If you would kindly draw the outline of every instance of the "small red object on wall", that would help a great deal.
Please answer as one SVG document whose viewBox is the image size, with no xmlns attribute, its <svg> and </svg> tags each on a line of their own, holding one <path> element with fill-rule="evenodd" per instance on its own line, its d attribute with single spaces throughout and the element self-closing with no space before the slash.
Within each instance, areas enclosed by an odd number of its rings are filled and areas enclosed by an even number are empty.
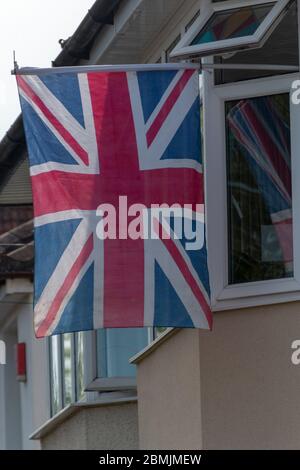
<svg viewBox="0 0 300 470">
<path fill-rule="evenodd" d="M 17 346 L 17 380 L 21 382 L 25 382 L 26 380 L 26 344 L 24 343 L 18 343 Z"/>
</svg>

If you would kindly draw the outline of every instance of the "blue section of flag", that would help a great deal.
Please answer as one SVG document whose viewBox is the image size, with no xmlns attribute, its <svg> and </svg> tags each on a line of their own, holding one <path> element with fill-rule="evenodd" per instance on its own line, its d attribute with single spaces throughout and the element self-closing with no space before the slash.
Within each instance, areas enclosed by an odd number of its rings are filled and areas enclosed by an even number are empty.
<svg viewBox="0 0 300 470">
<path fill-rule="evenodd" d="M 162 270 L 157 262 L 155 262 L 155 299 L 154 322 L 154 326 L 183 327 L 181 328 L 195 327 L 192 320 L 172 285 Z"/>
<path fill-rule="evenodd" d="M 64 252 L 80 222 L 80 220 L 67 220 L 35 227 L 34 233 L 35 243 L 35 299 L 38 300 L 41 295 L 44 288 L 49 280 L 51 275 Z"/>
<path fill-rule="evenodd" d="M 199 277 L 209 297 L 210 295 L 210 291 L 209 274 L 207 264 L 207 251 L 206 242 L 204 246 L 201 250 L 190 250 L 186 251 L 186 253 L 190 259 L 193 266 L 197 273 L 198 270 Z M 199 272 L 199 266 L 201 266 L 201 272 Z M 182 240 L 179 241 L 182 243 Z"/>
<path fill-rule="evenodd" d="M 188 113 L 166 150 L 160 159 L 169 159 L 186 158 L 194 160 L 198 162 L 202 162 L 201 147 L 200 119 L 200 100 L 197 98 Z"/>
<path fill-rule="evenodd" d="M 145 122 L 147 121 L 157 105 L 161 99 L 166 90 L 175 76 L 177 72 L 172 70 L 170 71 L 154 71 L 150 73 L 148 72 L 137 72 L 137 74 L 140 92 Z"/>
<path fill-rule="evenodd" d="M 86 272 L 63 312 L 59 322 L 53 333 L 54 334 L 61 334 L 66 332 L 84 331 L 93 329 L 93 306 L 94 272 L 94 267 L 92 264 L 87 272 Z M 74 315 L 74 311 L 79 314 Z"/>
<path fill-rule="evenodd" d="M 48 88 L 53 94 L 65 107 L 82 126 L 83 127 L 85 126 L 83 113 L 82 108 L 81 96 L 80 91 L 78 78 L 78 74 L 69 73 L 64 75 L 60 74 L 56 74 L 42 75 L 40 77 L 41 80 Z"/>
<path fill-rule="evenodd" d="M 53 162 L 77 165 L 77 163 L 66 149 L 51 131 L 43 122 L 29 104 L 21 97 L 20 98 L 23 114 L 26 114 L 26 119 L 23 120 L 27 138 L 27 145 L 30 156 L 30 166 L 46 163 L 44 162 Z M 42 139 L 43 144 L 41 147 L 40 143 Z"/>
<path fill-rule="evenodd" d="M 178 236 L 178 240 L 184 249 L 186 254 L 190 260 L 195 271 L 198 275 L 200 280 L 204 287 L 209 297 L 210 295 L 210 288 L 209 275 L 207 263 L 207 252 L 205 230 L 205 225 L 201 222 L 193 220 L 193 221 L 185 219 L 181 220 L 181 225 L 177 225 L 181 228 L 180 236 L 176 231 L 176 224 L 180 224 L 180 220 L 178 218 L 170 217 L 169 221 L 171 230 Z M 188 238 L 188 234 L 187 227 L 184 225 L 188 223 L 191 224 L 192 230 L 195 235 L 195 239 Z M 188 245 L 186 244 L 193 244 L 194 248 L 198 240 L 200 240 L 202 248 L 200 249 L 186 249 Z M 201 270 L 199 270 L 199 266 L 201 266 Z"/>
</svg>

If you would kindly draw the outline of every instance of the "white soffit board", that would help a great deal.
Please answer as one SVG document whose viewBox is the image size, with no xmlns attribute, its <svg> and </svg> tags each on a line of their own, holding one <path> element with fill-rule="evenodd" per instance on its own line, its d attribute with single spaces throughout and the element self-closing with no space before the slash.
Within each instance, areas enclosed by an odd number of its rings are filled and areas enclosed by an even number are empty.
<svg viewBox="0 0 300 470">
<path fill-rule="evenodd" d="M 130 0 L 122 6 L 122 2 L 116 14 L 114 26 L 106 26 L 95 41 L 91 54 L 91 59 L 92 63 L 107 64 L 122 64 L 139 63 L 143 58 L 148 49 L 173 19 L 181 8 L 192 9 L 199 0 L 143 0 L 139 2 L 134 2 Z M 137 5 L 129 11 L 130 4 Z"/>
</svg>

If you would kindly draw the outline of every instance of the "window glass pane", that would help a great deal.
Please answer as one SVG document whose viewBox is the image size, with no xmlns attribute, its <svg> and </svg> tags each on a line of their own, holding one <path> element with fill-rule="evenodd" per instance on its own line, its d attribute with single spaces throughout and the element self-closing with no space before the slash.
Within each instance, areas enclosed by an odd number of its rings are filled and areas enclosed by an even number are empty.
<svg viewBox="0 0 300 470">
<path fill-rule="evenodd" d="M 80 332 L 76 334 L 76 382 L 77 380 L 76 389 L 76 399 L 79 400 L 83 398 L 84 396 L 84 362 L 83 358 L 84 354 L 83 343 L 83 332 Z"/>
<path fill-rule="evenodd" d="M 97 340 L 98 374 L 99 377 L 130 377 L 135 376 L 135 366 L 129 363 L 129 359 L 144 348 L 148 343 L 148 328 L 130 328 L 126 329 L 118 328 L 109 328 L 107 329 L 102 329 L 97 331 Z"/>
<path fill-rule="evenodd" d="M 254 34 L 255 32 L 274 6 L 274 3 L 257 6 L 250 6 L 242 8 L 238 8 L 225 11 L 215 12 L 204 27 L 191 43 L 191 45 L 198 45 L 216 41 L 248 36 Z"/>
<path fill-rule="evenodd" d="M 60 392 L 60 382 L 59 378 L 60 372 L 60 355 L 59 351 L 60 343 L 60 336 L 52 336 L 49 341 L 50 357 L 50 376 L 51 408 L 51 415 L 55 414 L 59 411 L 61 407 Z"/>
<path fill-rule="evenodd" d="M 63 343 L 63 376 L 64 398 L 64 406 L 72 402 L 72 334 L 68 333 L 63 335 L 62 339 Z"/>
<path fill-rule="evenodd" d="M 292 207 L 289 93 L 284 94 L 232 101 L 226 103 L 227 167 L 229 234 L 229 283 L 237 283 L 289 277 L 293 275 Z"/>
</svg>

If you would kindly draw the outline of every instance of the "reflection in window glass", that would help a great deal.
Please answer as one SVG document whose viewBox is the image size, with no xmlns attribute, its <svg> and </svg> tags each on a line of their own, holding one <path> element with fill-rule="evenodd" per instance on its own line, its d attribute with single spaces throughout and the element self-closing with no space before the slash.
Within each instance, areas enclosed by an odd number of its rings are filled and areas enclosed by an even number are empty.
<svg viewBox="0 0 300 470">
<path fill-rule="evenodd" d="M 64 407 L 72 402 L 72 360 L 71 356 L 72 352 L 72 335 L 69 333 L 62 336 L 63 346 L 63 372 L 64 384 L 63 382 L 64 390 Z"/>
<path fill-rule="evenodd" d="M 148 328 L 130 328 L 126 329 L 116 328 L 101 329 L 97 331 L 97 337 L 98 377 L 134 377 L 136 372 L 135 370 L 135 366 L 129 363 L 129 359 L 144 348 L 148 343 Z"/>
<path fill-rule="evenodd" d="M 76 390 L 77 400 L 81 400 L 84 396 L 84 357 L 83 338 L 83 334 L 84 333 L 80 332 L 76 334 L 77 341 L 76 339 L 76 378 L 77 384 L 76 383 L 77 392 Z"/>
<path fill-rule="evenodd" d="M 60 336 L 52 336 L 50 339 L 50 367 L 51 399 L 51 415 L 55 414 L 59 411 L 61 407 L 60 386 L 60 352 L 59 354 L 60 348 Z"/>
<path fill-rule="evenodd" d="M 231 39 L 248 36 L 254 34 L 255 32 L 271 10 L 275 4 L 266 4 L 268 5 L 250 6 L 242 8 L 238 8 L 225 11 L 215 12 L 204 27 L 191 43 L 191 45 L 203 44 L 216 41 Z"/>
<path fill-rule="evenodd" d="M 83 332 L 54 336 L 49 338 L 50 389 L 51 397 L 51 417 L 59 412 L 62 408 L 75 401 L 85 398 L 84 387 L 84 361 Z"/>
<path fill-rule="evenodd" d="M 230 284 L 254 281 L 289 277 L 293 275 L 292 205 L 289 93 L 277 95 L 226 102 L 227 167 L 227 175 L 229 222 L 229 280 Z"/>
</svg>

